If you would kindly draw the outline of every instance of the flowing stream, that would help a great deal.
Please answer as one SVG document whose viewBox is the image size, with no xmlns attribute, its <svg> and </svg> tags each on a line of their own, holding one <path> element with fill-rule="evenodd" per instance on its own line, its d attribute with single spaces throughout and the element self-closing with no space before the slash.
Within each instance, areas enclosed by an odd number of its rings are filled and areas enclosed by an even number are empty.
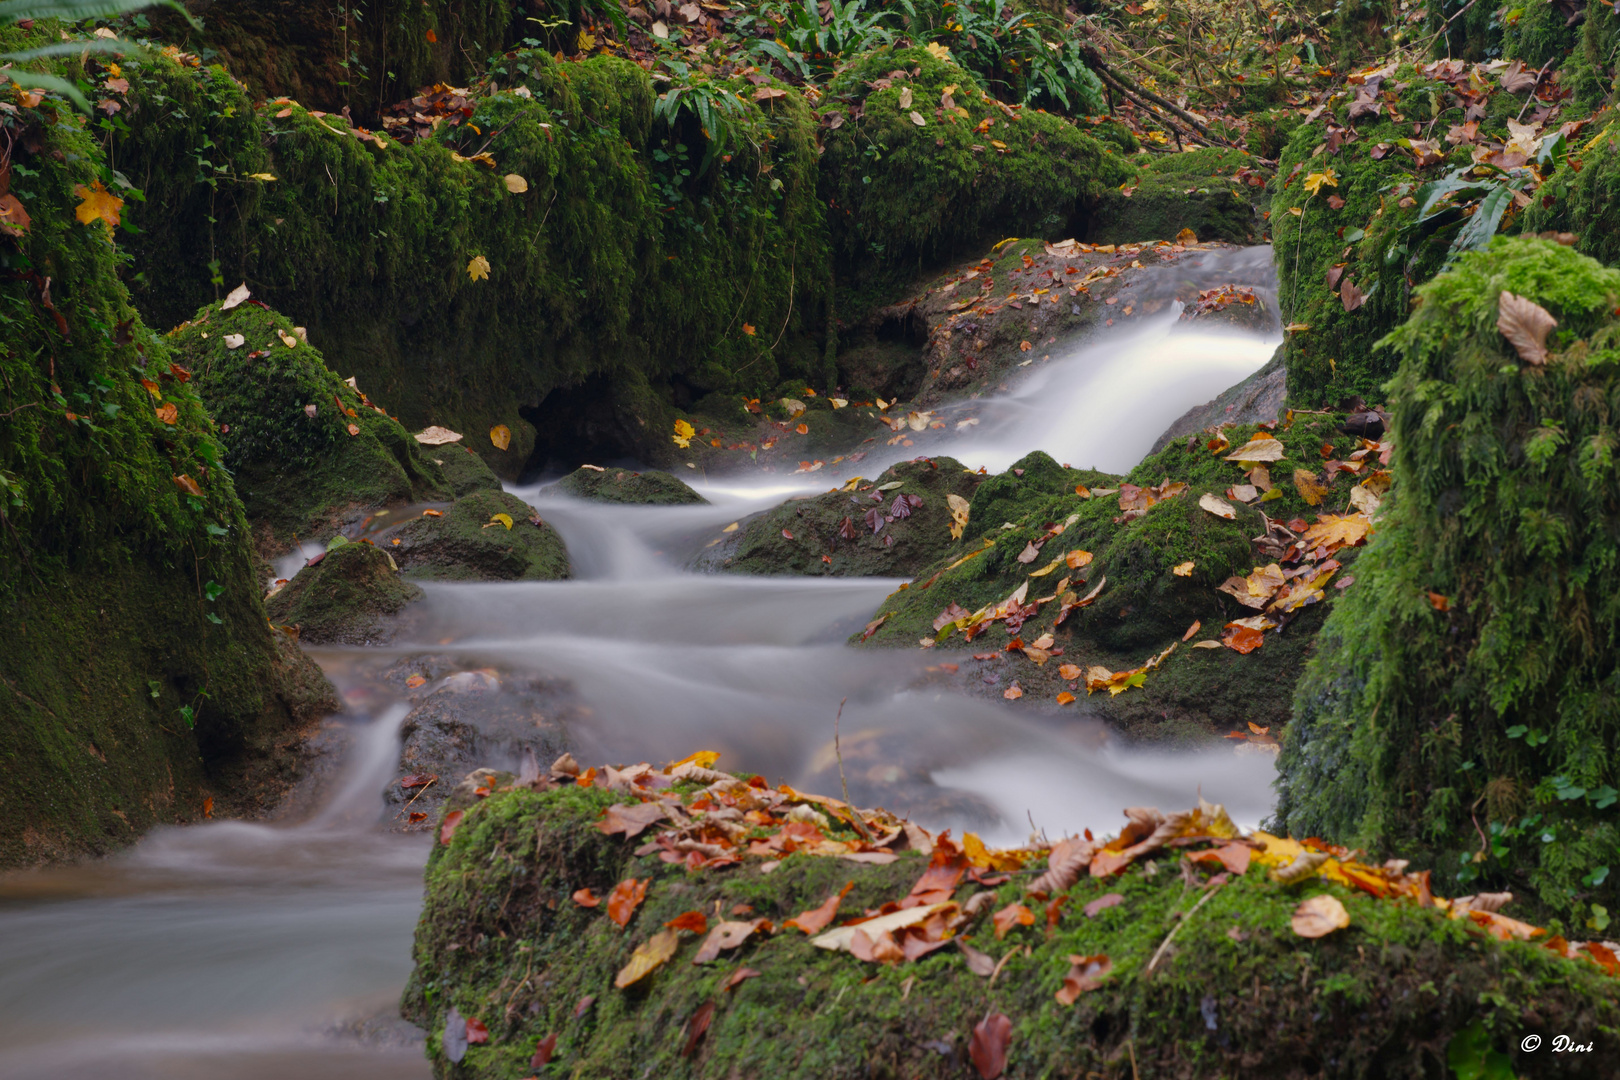
<svg viewBox="0 0 1620 1080">
<path fill-rule="evenodd" d="M 1125 805 L 1188 806 L 1201 792 L 1252 826 L 1269 811 L 1270 761 L 1218 750 L 1174 753 L 1126 747 L 1078 708 L 1057 719 L 949 689 L 928 652 L 854 650 L 845 645 L 899 580 L 698 576 L 680 567 L 725 525 L 794 495 L 825 491 L 840 472 L 833 468 L 811 476 L 689 477 L 711 506 L 627 507 L 570 501 L 535 486 L 517 488 L 565 537 L 576 577 L 561 583 L 433 584 L 411 614 L 407 639 L 385 650 L 316 650 L 350 707 L 333 725 L 347 737 L 341 765 L 303 821 L 270 824 L 230 822 L 156 830 L 128 852 L 90 864 L 0 877 L 0 1076 L 11 1078 L 427 1077 L 418 1034 L 392 1016 L 407 973 L 429 836 L 389 830 L 381 793 L 397 775 L 401 727 L 409 705 L 377 675 L 386 661 L 430 653 L 461 668 L 552 679 L 574 695 L 567 733 L 581 762 L 664 762 L 703 748 L 722 751 L 725 765 L 822 791 L 839 782 L 829 747 L 840 700 L 843 747 L 857 802 L 890 793 L 930 827 L 973 827 L 991 843 L 1117 827 Z M 1178 327 L 1169 311 L 1052 355 L 1007 394 L 949 407 L 981 421 L 935 434 L 925 449 L 997 471 L 1035 447 L 1071 464 L 1123 471 L 1141 458 L 1168 423 L 1265 364 L 1275 339 Z M 1208 270 L 1214 280 L 1269 285 L 1269 252 L 1252 249 Z M 879 444 L 859 465 L 865 476 L 920 451 Z"/>
</svg>

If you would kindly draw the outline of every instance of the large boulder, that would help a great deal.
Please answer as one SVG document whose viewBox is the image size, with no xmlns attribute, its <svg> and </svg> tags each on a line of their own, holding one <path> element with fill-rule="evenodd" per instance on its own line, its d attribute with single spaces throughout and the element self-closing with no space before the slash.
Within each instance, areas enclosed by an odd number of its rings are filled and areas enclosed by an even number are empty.
<svg viewBox="0 0 1620 1080">
<path fill-rule="evenodd" d="M 483 491 L 464 496 L 442 511 L 431 510 L 377 536 L 409 577 L 422 580 L 467 581 L 559 580 L 569 575 L 567 548 L 558 533 L 518 497 L 505 492 Z"/>
<path fill-rule="evenodd" d="M 424 594 L 418 586 L 402 580 L 392 557 L 372 544 L 343 542 L 321 554 L 284 585 L 277 588 L 265 602 L 269 618 L 296 630 L 300 640 L 313 644 L 367 645 L 384 643 L 393 637 L 389 619 Z"/>
<path fill-rule="evenodd" d="M 1288 828 L 1386 852 L 1400 846 L 1423 851 L 1466 884 L 1528 893 L 1573 927 L 1616 907 L 1620 881 L 1610 870 L 1620 838 L 1612 810 L 1620 778 L 1612 748 L 1620 734 L 1620 591 L 1609 568 L 1620 559 L 1620 478 L 1614 469 L 1612 404 L 1620 392 L 1620 274 L 1551 241 L 1501 239 L 1420 290 L 1418 311 L 1388 341 L 1402 365 L 1390 386 L 1396 499 L 1377 538 L 1357 563 L 1357 582 L 1332 613 L 1295 699 L 1295 720 L 1284 743 L 1277 820 Z"/>
</svg>

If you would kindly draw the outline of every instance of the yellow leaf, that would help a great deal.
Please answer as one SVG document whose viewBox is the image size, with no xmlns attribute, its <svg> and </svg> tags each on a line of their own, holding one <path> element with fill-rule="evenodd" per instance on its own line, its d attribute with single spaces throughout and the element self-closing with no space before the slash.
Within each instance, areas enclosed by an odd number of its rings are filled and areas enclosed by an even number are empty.
<svg viewBox="0 0 1620 1080">
<path fill-rule="evenodd" d="M 1301 845 L 1292 839 L 1280 837 L 1262 831 L 1258 831 L 1252 834 L 1252 838 L 1264 845 L 1264 850 L 1255 854 L 1254 859 L 1266 865 L 1279 866 L 1289 864 L 1306 850 Z"/>
<path fill-rule="evenodd" d="M 283 332 L 278 329 L 277 333 L 284 346 L 290 349 L 296 347 L 298 340 L 295 336 Z"/>
<path fill-rule="evenodd" d="M 1276 461 L 1282 458 L 1286 452 L 1283 443 L 1270 435 L 1262 432 L 1258 433 L 1245 444 L 1226 456 L 1224 460 L 1243 463 Z"/>
<path fill-rule="evenodd" d="M 1176 242 L 1183 245 L 1197 243 L 1197 237 L 1195 232 L 1189 228 L 1183 228 L 1178 234 L 1176 238 Z"/>
<path fill-rule="evenodd" d="M 672 957 L 678 949 L 680 938 L 679 931 L 665 928 L 636 948 L 629 962 L 617 975 L 614 982 L 615 987 L 622 989 L 633 984 L 652 972 Z M 582 33 L 581 37 L 589 36 Z"/>
<path fill-rule="evenodd" d="M 1312 195 L 1317 194 L 1322 186 L 1337 187 L 1336 176 L 1331 168 L 1322 172 L 1308 174 L 1304 182 L 1305 189 Z"/>
<path fill-rule="evenodd" d="M 1018 851 L 998 851 L 988 849 L 975 833 L 964 833 L 962 849 L 967 861 L 976 867 L 1005 872 L 1016 871 L 1022 869 L 1026 856 Z"/>
<path fill-rule="evenodd" d="M 489 434 L 490 441 L 498 449 L 504 451 L 509 448 L 511 440 L 511 431 L 506 425 L 496 425 L 490 429 Z"/>
<path fill-rule="evenodd" d="M 1298 217 L 1303 217 L 1303 209 L 1300 207 L 1289 207 L 1289 213 Z"/>
<path fill-rule="evenodd" d="M 277 181 L 277 177 L 269 173 L 255 173 L 249 174 L 249 178 L 267 182 Z"/>
<path fill-rule="evenodd" d="M 596 46 L 597 40 L 596 36 L 588 33 L 582 29 L 578 31 L 576 42 L 578 52 L 583 53 L 587 53 Z"/>
<path fill-rule="evenodd" d="M 467 272 L 472 282 L 488 278 L 492 266 L 484 255 L 477 255 L 470 260 L 467 266 Z"/>
<path fill-rule="evenodd" d="M 1329 854 L 1322 852 L 1303 851 L 1287 865 L 1274 869 L 1267 875 L 1273 880 L 1282 884 L 1295 884 L 1317 874 L 1330 859 Z"/>
<path fill-rule="evenodd" d="M 950 48 L 931 41 L 926 47 L 927 52 L 937 60 L 948 60 L 951 55 Z"/>
<path fill-rule="evenodd" d="M 157 407 L 155 411 L 157 416 L 164 424 L 173 425 L 177 423 L 178 417 L 178 413 L 176 405 L 171 402 Z"/>
<path fill-rule="evenodd" d="M 100 180 L 95 180 L 91 187 L 76 185 L 73 192 L 82 200 L 75 210 L 76 219 L 84 225 L 100 219 L 110 231 L 121 223 L 121 209 L 124 204 L 123 200 L 109 193 Z"/>
<path fill-rule="evenodd" d="M 1069 569 L 1080 569 L 1090 564 L 1093 560 L 1093 553 L 1080 549 L 1075 549 L 1068 552 L 1064 557 L 1064 561 Z"/>
<path fill-rule="evenodd" d="M 1327 893 L 1304 900 L 1296 909 L 1291 920 L 1292 929 L 1299 936 L 1312 939 L 1324 937 L 1336 930 L 1350 926 L 1350 916 L 1341 901 Z"/>
<path fill-rule="evenodd" d="M 1190 577 L 1196 564 L 1192 561 L 1187 561 L 1172 568 L 1172 572 L 1175 576 L 1184 577 Z"/>
<path fill-rule="evenodd" d="M 522 175 L 515 174 L 507 174 L 504 178 L 504 184 L 509 192 L 515 194 L 521 194 L 528 191 L 528 185 L 526 180 Z"/>
<path fill-rule="evenodd" d="M 1059 556 L 1043 568 L 1030 572 L 1028 576 L 1033 577 L 1042 577 L 1048 575 L 1056 570 L 1063 562 L 1063 557 Z"/>
<path fill-rule="evenodd" d="M 745 335 L 754 336 L 756 332 L 756 328 L 750 324 L 744 323 L 742 329 Z"/>
<path fill-rule="evenodd" d="M 504 525 L 507 530 L 512 530 L 514 522 L 510 515 L 503 513 L 497 513 L 492 515 L 490 521 L 486 527 L 498 524 Z"/>
<path fill-rule="evenodd" d="M 1318 523 L 1309 527 L 1302 538 L 1308 548 L 1325 547 L 1332 551 L 1344 546 L 1357 546 L 1367 538 L 1371 531 L 1371 520 L 1361 514 L 1352 514 L 1344 516 L 1327 515 L 1318 518 Z"/>
<path fill-rule="evenodd" d="M 678 761 L 672 762 L 663 770 L 666 774 L 683 765 L 692 764 L 698 767 L 707 769 L 712 768 L 721 756 L 720 752 L 714 751 L 698 751 Z"/>
<path fill-rule="evenodd" d="M 952 539 L 960 539 L 969 520 L 970 504 L 966 499 L 954 493 L 947 493 L 947 502 L 952 518 L 950 533 Z"/>
<path fill-rule="evenodd" d="M 1308 505 L 1315 506 L 1320 505 L 1328 493 L 1328 488 L 1319 482 L 1313 473 L 1304 469 L 1296 469 L 1294 473 L 1294 483 L 1301 497 Z"/>
<path fill-rule="evenodd" d="M 691 438 L 695 436 L 695 429 L 690 423 L 683 419 L 677 419 L 674 424 L 673 442 L 679 447 L 684 449 L 689 447 Z"/>
</svg>

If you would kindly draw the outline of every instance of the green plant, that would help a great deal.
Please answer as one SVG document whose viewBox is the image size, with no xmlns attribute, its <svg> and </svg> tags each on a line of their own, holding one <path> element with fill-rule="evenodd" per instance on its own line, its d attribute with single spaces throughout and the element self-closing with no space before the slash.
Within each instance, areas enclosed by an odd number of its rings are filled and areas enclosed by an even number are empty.
<svg viewBox="0 0 1620 1080">
<path fill-rule="evenodd" d="M 195 27 L 201 27 L 176 0 L 8 0 L 0 5 L 0 24 L 15 24 L 32 20 L 51 19 L 73 24 L 95 19 L 117 18 L 154 6 L 165 6 L 177 11 Z M 97 37 L 68 40 L 0 54 L 0 64 L 24 64 L 56 57 L 83 55 L 89 52 L 144 56 L 148 51 L 137 44 L 115 37 Z M 63 77 L 47 73 L 17 69 L 7 73 L 10 79 L 23 87 L 61 93 L 86 113 L 90 112 L 90 104 L 76 84 Z"/>
<path fill-rule="evenodd" d="M 738 136 L 738 122 L 747 111 L 747 106 L 722 84 L 700 79 L 673 86 L 659 95 L 653 105 L 653 120 L 675 130 L 682 112 L 689 112 L 699 124 L 706 143 L 705 153 L 699 167 L 699 176 L 707 171 L 716 159 L 729 150 Z M 690 71 L 676 61 L 673 65 L 681 78 L 690 78 Z"/>
<path fill-rule="evenodd" d="M 822 17 L 816 0 L 798 0 L 798 2 L 769 3 L 762 6 L 761 15 L 772 25 L 778 38 L 794 56 L 795 64 L 807 78 L 822 77 L 830 73 L 841 57 L 892 43 L 897 35 L 887 24 L 890 12 L 881 8 L 868 13 L 865 0 L 830 0 L 826 19 Z M 756 47 L 773 56 L 769 48 L 775 42 L 762 42 Z"/>
</svg>

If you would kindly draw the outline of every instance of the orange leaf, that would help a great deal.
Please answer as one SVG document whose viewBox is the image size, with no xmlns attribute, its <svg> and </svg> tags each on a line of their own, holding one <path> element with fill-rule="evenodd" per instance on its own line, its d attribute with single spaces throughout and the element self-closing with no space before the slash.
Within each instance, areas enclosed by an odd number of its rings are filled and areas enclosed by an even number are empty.
<svg viewBox="0 0 1620 1080">
<path fill-rule="evenodd" d="M 585 888 L 576 891 L 572 896 L 574 902 L 582 907 L 594 908 L 600 905 L 601 899 L 595 895 L 592 890 Z"/>
<path fill-rule="evenodd" d="M 435 509 L 427 509 L 423 511 L 421 516 L 426 517 L 444 517 L 443 512 Z"/>
<path fill-rule="evenodd" d="M 205 818 L 212 818 L 213 812 L 214 800 L 212 796 L 209 796 L 204 799 L 203 808 L 203 813 Z"/>
<path fill-rule="evenodd" d="M 1299 936 L 1312 939 L 1324 937 L 1336 930 L 1349 926 L 1351 918 L 1340 900 L 1330 894 L 1321 894 L 1310 898 L 1299 904 L 1291 918 L 1292 930 Z"/>
<path fill-rule="evenodd" d="M 1061 678 L 1068 680 L 1079 679 L 1083 674 L 1083 670 L 1078 666 L 1073 664 L 1065 663 L 1060 665 L 1058 671 Z"/>
<path fill-rule="evenodd" d="M 1445 612 L 1450 610 L 1450 603 L 1449 598 L 1441 594 L 1432 591 L 1427 594 L 1428 601 L 1435 610 L 1441 612 Z"/>
<path fill-rule="evenodd" d="M 437 42 L 436 32 L 431 28 L 425 30 L 425 38 L 428 43 L 432 44 Z"/>
<path fill-rule="evenodd" d="M 1247 844 L 1229 843 L 1217 848 L 1198 852 L 1190 857 L 1194 860 L 1201 862 L 1219 862 L 1224 869 L 1235 875 L 1246 874 L 1253 851 Z"/>
<path fill-rule="evenodd" d="M 1034 913 L 1026 906 L 1020 903 L 1014 902 L 994 914 L 992 918 L 995 929 L 995 935 L 998 940 L 1003 939 L 1009 931 L 1018 925 L 1033 925 L 1035 921 Z"/>
<path fill-rule="evenodd" d="M 628 878 L 616 885 L 608 899 L 608 912 L 611 919 L 621 927 L 626 926 L 636 909 L 645 898 L 650 879 L 638 881 L 634 878 Z"/>
<path fill-rule="evenodd" d="M 173 477 L 174 482 L 178 488 L 190 496 L 201 497 L 203 493 L 198 485 L 186 474 L 181 474 Z"/>
<path fill-rule="evenodd" d="M 1055 993 L 1056 1000 L 1065 1005 L 1073 1005 L 1081 994 L 1100 988 L 1113 966 L 1109 957 L 1103 953 L 1089 956 L 1070 956 L 1071 970 L 1065 977 L 1062 988 Z"/>
<path fill-rule="evenodd" d="M 1056 703 L 1060 705 L 1066 705 L 1075 701 L 1075 695 L 1067 691 L 1058 694 L 1056 698 Z"/>
<path fill-rule="evenodd" d="M 854 885 L 853 881 L 846 884 L 841 891 L 828 897 L 822 904 L 782 923 L 784 927 L 795 927 L 807 934 L 816 934 L 829 925 L 837 913 L 841 901 Z"/>
<path fill-rule="evenodd" d="M 1264 632 L 1235 623 L 1228 623 L 1221 639 L 1223 645 L 1242 654 L 1247 654 L 1264 645 Z"/>
<path fill-rule="evenodd" d="M 76 185 L 73 192 L 81 200 L 75 211 L 76 219 L 84 225 L 99 220 L 105 223 L 109 232 L 121 223 L 121 209 L 124 204 L 123 200 L 111 194 L 99 179 L 94 181 L 91 187 Z"/>
<path fill-rule="evenodd" d="M 410 677 L 406 680 L 406 687 L 414 689 L 424 685 L 427 681 L 426 677 L 420 674 L 417 674 Z"/>
<path fill-rule="evenodd" d="M 707 918 L 701 911 L 688 911 L 665 923 L 666 928 L 674 930 L 684 930 L 699 934 L 705 933 L 708 928 Z"/>
<path fill-rule="evenodd" d="M 178 419 L 178 413 L 176 405 L 171 402 L 156 407 L 155 412 L 158 419 L 164 423 L 170 425 L 176 424 Z"/>
<path fill-rule="evenodd" d="M 461 810 L 454 810 L 446 815 L 441 825 L 440 838 L 441 844 L 446 845 L 450 844 L 453 836 L 464 818 L 465 812 Z"/>
<path fill-rule="evenodd" d="M 745 335 L 754 336 L 756 332 L 756 328 L 750 324 L 744 323 L 742 329 Z"/>
<path fill-rule="evenodd" d="M 803 435 L 808 434 L 808 426 L 804 423 L 799 423 L 795 429 L 797 433 Z"/>
<path fill-rule="evenodd" d="M 350 436 L 358 436 L 360 429 L 356 424 L 352 423 L 347 425 L 347 431 Z"/>
<path fill-rule="evenodd" d="M 1008 700 L 1015 700 L 1023 696 L 1023 690 L 1015 680 L 1003 693 L 1003 697 Z"/>
</svg>

